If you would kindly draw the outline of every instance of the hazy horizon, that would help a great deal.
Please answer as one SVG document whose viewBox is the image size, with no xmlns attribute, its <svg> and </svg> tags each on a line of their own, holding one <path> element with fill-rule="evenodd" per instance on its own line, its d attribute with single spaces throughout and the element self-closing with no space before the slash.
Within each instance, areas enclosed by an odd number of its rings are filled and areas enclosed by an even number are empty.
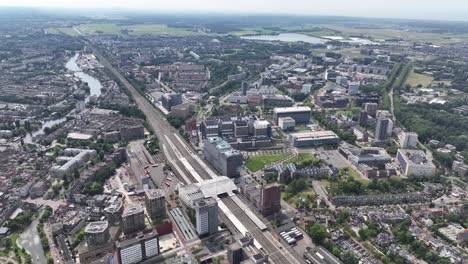
<svg viewBox="0 0 468 264">
<path fill-rule="evenodd" d="M 50 0 L 46 1 L 36 0 L 0 0 L 0 7 L 18 7 L 51 8 L 70 9 L 74 8 L 87 9 L 116 9 L 123 11 L 165 12 L 180 13 L 209 13 L 218 14 L 222 13 L 237 14 L 267 14 L 302 15 L 343 16 L 378 18 L 413 19 L 461 21 L 468 21 L 468 2 L 461 0 L 449 0 L 443 1 L 427 0 L 393 0 L 391 4 L 383 0 L 320 0 L 316 1 L 296 0 L 283 1 L 279 0 L 245 0 L 229 1 L 225 0 L 213 2 L 208 0 L 191 1 L 175 0 L 169 2 L 157 0 L 135 0 L 131 1 L 119 0 L 102 0 L 98 2 L 91 0 L 72 1 Z"/>
</svg>

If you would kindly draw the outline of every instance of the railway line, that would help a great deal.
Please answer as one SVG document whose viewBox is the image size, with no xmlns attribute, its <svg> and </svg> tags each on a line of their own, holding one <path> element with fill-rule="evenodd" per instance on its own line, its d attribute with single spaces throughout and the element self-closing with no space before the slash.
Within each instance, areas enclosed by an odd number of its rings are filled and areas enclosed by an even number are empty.
<svg viewBox="0 0 468 264">
<path fill-rule="evenodd" d="M 131 94 L 135 102 L 147 117 L 147 121 L 153 129 L 162 147 L 165 156 L 178 175 L 181 181 L 187 184 L 215 178 L 219 175 L 211 169 L 180 137 L 177 130 L 171 126 L 164 117 L 159 114 L 153 105 L 124 78 L 120 72 L 116 70 L 98 50 L 94 49 L 94 53 L 103 65 L 113 73 L 116 78 L 126 87 Z M 270 261 L 276 264 L 292 264 L 299 263 L 295 258 L 286 251 L 278 247 L 271 241 L 274 238 L 268 238 L 262 230 L 262 227 L 252 221 L 246 213 L 228 195 L 219 200 L 227 207 L 229 211 L 223 206 L 225 215 L 231 213 L 231 217 L 236 219 L 232 222 L 237 222 L 236 228 L 245 230 L 233 230 L 241 232 L 244 236 L 246 230 L 251 234 L 255 240 L 256 247 L 264 251 L 269 255 Z"/>
</svg>

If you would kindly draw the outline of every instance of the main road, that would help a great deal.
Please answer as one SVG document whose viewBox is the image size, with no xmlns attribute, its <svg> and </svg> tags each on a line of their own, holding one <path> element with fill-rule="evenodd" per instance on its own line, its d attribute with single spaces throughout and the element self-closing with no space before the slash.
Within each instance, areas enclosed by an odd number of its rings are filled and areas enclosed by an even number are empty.
<svg viewBox="0 0 468 264">
<path fill-rule="evenodd" d="M 166 158 L 185 183 L 199 182 L 205 179 L 210 179 L 220 176 L 210 168 L 188 145 L 179 135 L 178 131 L 170 125 L 167 121 L 143 95 L 134 88 L 118 70 L 111 65 L 108 61 L 98 50 L 94 49 L 93 52 L 100 61 L 127 89 L 131 94 L 135 102 L 142 111 L 146 115 L 147 121 L 154 131 L 159 141 Z M 249 225 L 249 230 L 254 237 L 269 255 L 270 260 L 277 264 L 289 264 L 302 263 L 302 260 L 298 260 L 291 256 L 286 250 L 278 248 L 274 243 L 271 236 L 267 237 L 264 232 L 253 226 Z M 227 206 L 231 211 L 235 211 L 238 216 L 249 223 L 247 215 L 229 198 L 224 198 L 223 201 L 227 201 Z"/>
</svg>

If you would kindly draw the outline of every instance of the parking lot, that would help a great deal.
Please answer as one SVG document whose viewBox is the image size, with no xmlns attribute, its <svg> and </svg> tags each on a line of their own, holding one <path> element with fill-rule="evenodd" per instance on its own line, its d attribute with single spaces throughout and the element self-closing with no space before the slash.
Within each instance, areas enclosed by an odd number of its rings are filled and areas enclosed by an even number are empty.
<svg viewBox="0 0 468 264">
<path fill-rule="evenodd" d="M 345 168 L 350 166 L 349 162 L 340 154 L 339 154 L 338 150 L 324 150 L 323 148 L 319 148 L 314 151 L 317 155 L 317 157 L 332 165 L 337 168 Z"/>
</svg>

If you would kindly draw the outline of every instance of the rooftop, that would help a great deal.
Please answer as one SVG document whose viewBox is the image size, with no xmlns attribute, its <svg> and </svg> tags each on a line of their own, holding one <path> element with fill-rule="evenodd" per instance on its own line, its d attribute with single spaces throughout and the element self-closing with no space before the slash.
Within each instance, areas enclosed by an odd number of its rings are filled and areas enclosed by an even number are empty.
<svg viewBox="0 0 468 264">
<path fill-rule="evenodd" d="M 149 189 L 145 191 L 145 193 L 149 200 L 150 199 L 158 199 L 156 198 L 164 197 L 165 195 L 164 191 L 160 189 Z"/>
<path fill-rule="evenodd" d="M 123 213 L 122 216 L 124 217 L 130 215 L 141 213 L 143 213 L 143 208 L 140 206 L 134 206 L 132 207 L 127 207 L 125 208 Z"/>
<path fill-rule="evenodd" d="M 275 108 L 274 111 L 276 113 L 288 113 L 305 112 L 311 112 L 311 108 L 306 106 L 301 106 L 297 107 L 293 107 Z"/>
<path fill-rule="evenodd" d="M 338 138 L 338 137 L 334 132 L 330 131 L 308 131 L 304 132 L 292 133 L 290 135 L 293 137 L 297 138 L 299 140 L 303 139 L 320 138 Z"/>
<path fill-rule="evenodd" d="M 98 221 L 94 222 L 91 222 L 86 226 L 85 231 L 87 233 L 99 233 L 103 232 L 107 229 L 109 225 L 107 221 Z"/>
<path fill-rule="evenodd" d="M 429 161 L 424 151 L 420 150 L 404 149 L 399 149 L 398 152 L 400 152 L 403 157 L 407 157 L 405 158 L 410 162 L 415 165 L 430 165 L 434 166 L 430 160 Z"/>
</svg>

